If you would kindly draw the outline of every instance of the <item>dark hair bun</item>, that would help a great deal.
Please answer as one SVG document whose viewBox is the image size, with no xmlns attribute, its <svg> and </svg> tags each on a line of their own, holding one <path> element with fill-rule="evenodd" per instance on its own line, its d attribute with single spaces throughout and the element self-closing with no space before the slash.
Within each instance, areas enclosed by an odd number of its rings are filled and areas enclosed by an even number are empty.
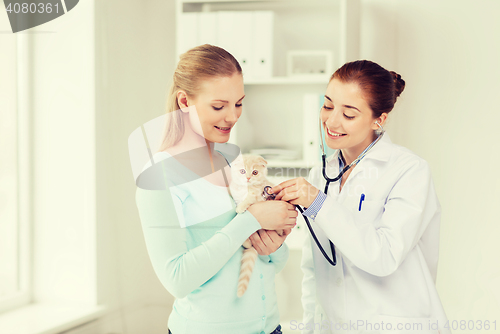
<svg viewBox="0 0 500 334">
<path fill-rule="evenodd" d="M 332 75 L 331 80 L 336 79 L 344 83 L 356 83 L 362 91 L 365 98 L 373 113 L 373 118 L 378 118 L 384 113 L 388 113 L 392 110 L 397 99 L 403 91 L 405 87 L 405 82 L 400 75 L 393 71 L 389 71 L 378 64 L 368 60 L 358 60 L 344 64 Z"/>
<path fill-rule="evenodd" d="M 398 73 L 394 72 L 395 71 L 390 71 L 393 77 L 395 86 L 395 99 L 393 100 L 397 101 L 396 100 L 404 90 L 405 86 L 405 82 Z"/>
</svg>

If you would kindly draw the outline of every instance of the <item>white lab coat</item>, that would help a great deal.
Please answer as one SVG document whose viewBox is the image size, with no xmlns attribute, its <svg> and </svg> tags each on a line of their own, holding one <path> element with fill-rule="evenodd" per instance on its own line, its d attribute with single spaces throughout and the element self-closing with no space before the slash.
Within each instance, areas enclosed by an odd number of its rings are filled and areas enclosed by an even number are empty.
<svg viewBox="0 0 500 334">
<path fill-rule="evenodd" d="M 447 319 L 435 287 L 438 258 L 440 219 L 440 205 L 436 195 L 428 163 L 406 148 L 391 143 L 387 132 L 352 171 L 340 193 L 338 181 L 330 184 L 327 198 L 321 209 L 311 223 L 325 251 L 331 257 L 328 238 L 335 244 L 337 264 L 334 268 L 325 259 L 311 237 L 307 238 L 303 251 L 302 268 L 304 273 L 302 302 L 304 309 L 303 333 L 419 333 L 423 334 L 450 333 L 444 326 Z M 320 167 L 314 167 L 309 174 L 309 182 L 323 192 L 325 184 Z M 329 177 L 336 177 L 339 170 L 338 151 L 328 161 L 326 170 Z M 359 211 L 361 194 L 366 196 Z"/>
</svg>

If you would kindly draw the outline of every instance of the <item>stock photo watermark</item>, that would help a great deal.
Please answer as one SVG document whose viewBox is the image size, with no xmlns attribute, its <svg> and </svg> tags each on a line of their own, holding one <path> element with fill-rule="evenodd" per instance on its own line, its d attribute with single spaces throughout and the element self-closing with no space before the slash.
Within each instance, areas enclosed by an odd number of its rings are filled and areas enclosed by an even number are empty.
<svg viewBox="0 0 500 334">
<path fill-rule="evenodd" d="M 449 329 L 455 331 L 469 331 L 473 330 L 480 331 L 497 331 L 497 320 L 449 320 L 445 321 L 431 320 L 414 322 L 380 321 L 359 320 L 350 320 L 347 322 L 335 322 L 326 320 L 322 322 L 313 322 L 305 323 L 294 320 L 290 321 L 290 330 L 294 331 L 311 330 L 334 330 L 338 331 L 342 330 L 357 331 L 406 331 L 412 333 L 422 331 L 439 330 L 440 328 Z"/>
<path fill-rule="evenodd" d="M 15 33 L 29 29 L 46 23 L 62 16 L 74 8 L 78 4 L 79 0 L 4 0 L 5 9 L 7 13 L 13 34 Z"/>
</svg>

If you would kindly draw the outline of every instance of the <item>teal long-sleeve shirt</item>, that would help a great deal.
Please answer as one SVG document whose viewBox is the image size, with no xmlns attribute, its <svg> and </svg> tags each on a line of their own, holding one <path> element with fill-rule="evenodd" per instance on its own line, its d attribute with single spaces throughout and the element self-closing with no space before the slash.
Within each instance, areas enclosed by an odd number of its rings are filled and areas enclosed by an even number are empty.
<svg viewBox="0 0 500 334">
<path fill-rule="evenodd" d="M 186 169 L 172 168 L 172 163 L 176 163 L 168 153 L 162 152 L 155 155 L 154 159 L 161 168 L 163 179 L 168 185 L 162 189 L 137 189 L 136 199 L 146 244 L 153 267 L 162 284 L 176 299 L 168 322 L 169 328 L 174 334 L 221 334 L 230 333 L 253 334 L 258 333 L 269 334 L 279 325 L 279 316 L 274 281 L 275 274 L 283 268 L 288 257 L 288 249 L 285 243 L 272 255 L 258 257 L 246 292 L 240 299 L 236 295 L 241 258 L 243 249 L 240 245 L 261 226 L 249 211 L 236 215 L 234 202 L 227 192 L 227 188 L 217 186 L 202 178 L 189 179 L 182 173 L 192 173 Z"/>
</svg>

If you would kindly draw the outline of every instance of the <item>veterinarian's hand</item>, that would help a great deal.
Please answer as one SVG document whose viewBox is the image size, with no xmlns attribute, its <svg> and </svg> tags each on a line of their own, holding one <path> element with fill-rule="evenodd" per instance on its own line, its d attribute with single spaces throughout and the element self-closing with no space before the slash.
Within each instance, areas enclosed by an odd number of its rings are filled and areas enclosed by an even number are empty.
<svg viewBox="0 0 500 334">
<path fill-rule="evenodd" d="M 302 177 L 301 177 L 285 181 L 271 188 L 269 192 L 277 195 L 276 196 L 275 200 L 279 200 L 286 201 L 292 204 L 296 205 L 300 205 L 306 208 L 310 206 L 317 196 L 319 192 L 319 190 Z"/>
<path fill-rule="evenodd" d="M 258 254 L 263 255 L 269 255 L 273 253 L 282 245 L 285 240 L 287 236 L 291 231 L 291 229 L 287 229 L 283 230 L 283 234 L 281 237 L 275 230 L 267 230 L 261 229 L 251 235 L 250 238 L 253 247 L 257 250 Z"/>
<path fill-rule="evenodd" d="M 284 201 L 271 201 L 258 202 L 252 205 L 247 209 L 257 220 L 263 229 L 271 230 L 292 229 L 296 224 L 296 219 L 298 214 L 293 205 Z"/>
</svg>

